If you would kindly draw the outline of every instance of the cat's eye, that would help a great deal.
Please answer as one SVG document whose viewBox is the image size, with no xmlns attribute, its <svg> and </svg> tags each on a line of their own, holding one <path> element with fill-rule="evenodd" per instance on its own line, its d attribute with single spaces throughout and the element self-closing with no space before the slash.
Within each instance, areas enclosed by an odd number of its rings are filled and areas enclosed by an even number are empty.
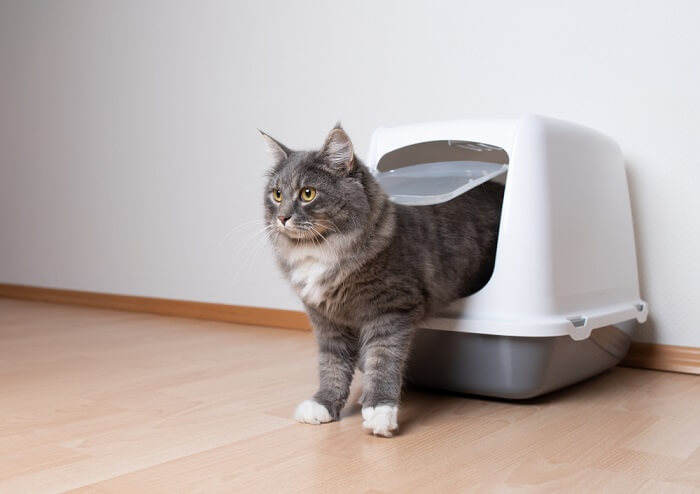
<svg viewBox="0 0 700 494">
<path fill-rule="evenodd" d="M 281 190 L 277 189 L 274 189 L 272 193 L 272 195 L 273 199 L 277 202 L 281 202 L 282 198 L 282 194 Z"/>
<path fill-rule="evenodd" d="M 313 200 L 316 196 L 316 191 L 317 190 L 312 187 L 304 187 L 306 188 L 302 188 L 300 192 L 300 196 L 301 200 L 305 202 L 309 202 Z"/>
</svg>

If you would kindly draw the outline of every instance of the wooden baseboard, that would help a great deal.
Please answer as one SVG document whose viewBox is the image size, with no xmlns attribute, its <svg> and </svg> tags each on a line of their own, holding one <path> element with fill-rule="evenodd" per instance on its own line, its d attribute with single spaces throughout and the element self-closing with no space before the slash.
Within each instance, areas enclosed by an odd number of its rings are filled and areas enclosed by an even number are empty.
<svg viewBox="0 0 700 494">
<path fill-rule="evenodd" d="M 61 289 L 47 288 L 0 283 L 0 297 L 55 303 L 94 307 L 181 317 L 212 320 L 260 326 L 265 326 L 304 330 L 310 330 L 311 326 L 306 314 L 299 311 L 199 302 L 125 295 L 120 295 Z"/>
<path fill-rule="evenodd" d="M 695 374 L 700 375 L 700 348 L 637 342 L 633 342 L 627 356 L 620 365 L 649 369 Z"/>
<path fill-rule="evenodd" d="M 177 300 L 147 297 L 98 293 L 82 291 L 47 288 L 0 283 L 0 297 L 95 307 L 182 317 L 186 317 L 260 326 L 278 327 L 302 330 L 310 330 L 310 323 L 305 313 L 298 311 Z M 700 375 L 700 348 L 633 342 L 628 355 L 621 364 L 626 366 L 657 370 L 696 374 Z"/>
</svg>

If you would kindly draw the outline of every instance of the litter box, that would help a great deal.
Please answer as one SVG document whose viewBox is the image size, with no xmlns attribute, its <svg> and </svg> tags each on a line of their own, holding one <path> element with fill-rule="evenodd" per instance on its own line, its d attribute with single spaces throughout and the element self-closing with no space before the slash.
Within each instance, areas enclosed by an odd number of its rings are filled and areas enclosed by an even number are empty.
<svg viewBox="0 0 700 494">
<path fill-rule="evenodd" d="M 401 204 L 426 205 L 447 201 L 490 179 L 506 184 L 494 268 L 491 278 L 481 290 L 448 306 L 441 313 L 425 321 L 416 333 L 408 368 L 408 379 L 419 385 L 465 393 L 515 399 L 531 398 L 586 379 L 618 364 L 627 353 L 635 325 L 646 320 L 649 306 L 640 298 L 631 210 L 623 158 L 619 146 L 609 137 L 579 125 L 536 115 L 512 120 L 472 120 L 419 124 L 377 129 L 372 136 L 367 164 L 393 200 Z"/>
</svg>

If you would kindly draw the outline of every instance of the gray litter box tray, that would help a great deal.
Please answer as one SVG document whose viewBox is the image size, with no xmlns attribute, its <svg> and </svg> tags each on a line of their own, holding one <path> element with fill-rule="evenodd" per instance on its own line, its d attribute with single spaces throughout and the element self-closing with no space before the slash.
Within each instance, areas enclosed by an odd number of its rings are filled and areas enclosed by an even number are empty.
<svg viewBox="0 0 700 494">
<path fill-rule="evenodd" d="M 568 336 L 544 337 L 517 337 L 423 329 L 419 329 L 415 336 L 408 372 L 408 379 L 417 385 L 464 393 L 511 399 L 528 399 L 567 386 L 600 373 L 618 364 L 626 355 L 631 341 L 630 334 L 637 322 L 634 320 L 593 330 L 589 338 L 577 341 Z"/>
</svg>

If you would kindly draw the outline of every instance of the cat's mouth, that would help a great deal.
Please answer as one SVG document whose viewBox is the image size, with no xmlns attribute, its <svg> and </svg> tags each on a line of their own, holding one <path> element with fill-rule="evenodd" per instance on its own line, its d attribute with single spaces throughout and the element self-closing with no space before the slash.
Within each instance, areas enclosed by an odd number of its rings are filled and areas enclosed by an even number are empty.
<svg viewBox="0 0 700 494">
<path fill-rule="evenodd" d="M 316 223 L 306 225 L 290 225 L 289 223 L 285 225 L 276 224 L 276 230 L 287 237 L 295 240 L 310 241 L 314 241 L 325 240 L 328 235 L 333 231 L 333 229 L 324 225 Z"/>
<path fill-rule="evenodd" d="M 285 226 L 278 226 L 276 231 L 278 231 L 287 237 L 298 240 L 306 238 L 310 236 L 308 231 L 301 229 L 293 227 Z"/>
</svg>

